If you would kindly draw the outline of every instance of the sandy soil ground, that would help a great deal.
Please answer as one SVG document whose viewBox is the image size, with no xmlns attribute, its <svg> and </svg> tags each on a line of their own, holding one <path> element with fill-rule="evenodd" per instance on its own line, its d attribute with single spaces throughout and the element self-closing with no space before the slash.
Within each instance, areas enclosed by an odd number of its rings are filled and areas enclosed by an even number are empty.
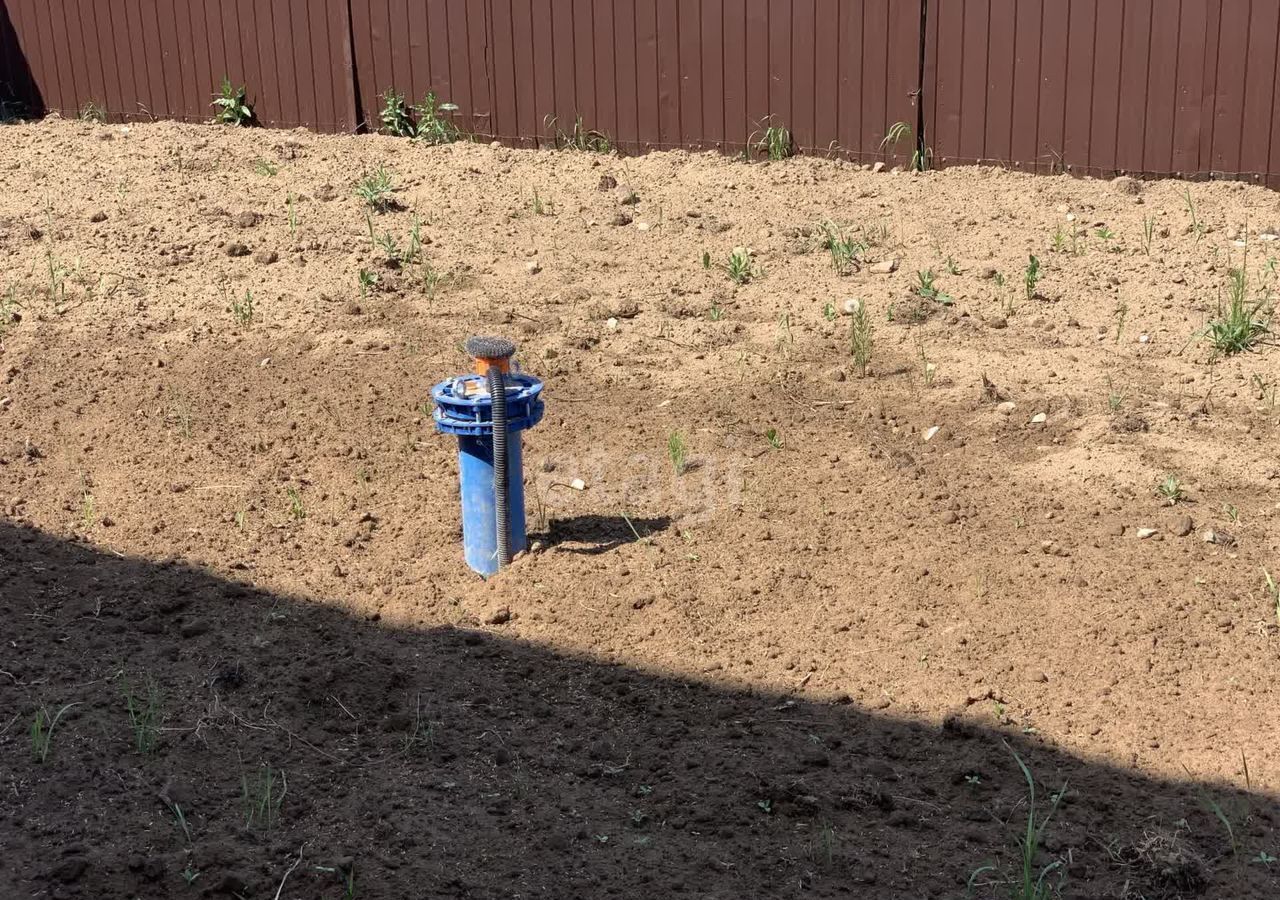
<svg viewBox="0 0 1280 900">
<path fill-rule="evenodd" d="M 1280 570 L 1279 350 L 1217 358 L 1198 337 L 1241 266 L 1253 298 L 1275 285 L 1277 195 L 1238 184 L 1094 182 L 975 169 L 887 174 L 816 158 L 761 164 L 673 152 L 638 158 L 159 124 L 126 128 L 51 121 L 0 128 L 0 771 L 0 880 L 27 897 L 1005 897 L 1022 876 L 1017 841 L 1032 805 L 1014 753 L 1034 772 L 1038 817 L 1060 798 L 1033 864 L 1067 897 L 1278 896 L 1280 614 L 1263 572 Z M 460 343 L 475 332 L 515 339 L 523 368 L 547 380 L 547 419 L 525 438 L 532 552 L 486 583 L 461 562 L 453 440 L 431 430 L 429 386 L 468 367 Z M 848 298 L 862 301 L 875 330 L 867 376 L 851 361 Z M 824 221 L 866 247 L 844 276 L 821 245 Z M 384 166 L 395 188 L 389 209 L 370 213 L 354 186 Z M 736 285 L 722 268 L 736 246 L 753 251 L 753 278 Z M 41 761 L 29 727 L 64 710 Z M 667 448 L 674 433 L 687 445 L 688 471 L 676 475 Z M 1029 292 L 1024 273 L 1034 253 L 1041 277 Z"/>
</svg>

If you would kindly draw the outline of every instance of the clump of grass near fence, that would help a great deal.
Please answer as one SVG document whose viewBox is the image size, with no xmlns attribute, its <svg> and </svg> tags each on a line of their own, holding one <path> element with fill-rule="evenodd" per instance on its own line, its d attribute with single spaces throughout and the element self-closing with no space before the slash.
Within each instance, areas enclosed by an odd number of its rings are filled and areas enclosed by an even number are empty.
<svg viewBox="0 0 1280 900">
<path fill-rule="evenodd" d="M 107 121 L 107 114 L 105 108 L 94 100 L 90 99 L 82 105 L 79 114 L 79 120 L 84 123 L 103 124 Z"/>
<path fill-rule="evenodd" d="M 892 124 L 887 130 L 885 135 L 880 144 L 881 153 L 891 150 L 892 156 L 897 156 L 899 143 L 913 139 L 913 130 L 906 122 L 900 121 Z M 931 148 L 914 147 L 912 152 L 910 168 L 919 171 L 924 171 L 930 168 L 933 156 Z"/>
<path fill-rule="evenodd" d="M 557 118 L 550 115 L 544 118 L 544 130 L 551 135 L 554 149 L 563 149 L 608 154 L 613 151 L 614 145 L 609 135 L 601 131 L 586 128 L 581 115 L 576 116 L 572 130 L 567 133 L 559 127 Z"/>
<path fill-rule="evenodd" d="M 413 137 L 416 130 L 415 124 L 410 114 L 403 95 L 393 90 L 389 89 L 381 95 L 383 105 L 380 115 L 383 131 L 391 135 L 401 137 Z"/>
<path fill-rule="evenodd" d="M 449 115 L 458 110 L 457 104 L 440 101 L 433 92 L 428 92 L 421 103 L 409 106 L 403 94 L 389 88 L 381 95 L 382 107 L 379 115 L 382 129 L 385 133 L 432 145 L 452 143 L 461 139 L 462 133 Z"/>
<path fill-rule="evenodd" d="M 211 105 L 214 109 L 214 121 L 220 124 L 235 126 L 248 126 L 254 122 L 255 116 L 252 106 L 248 103 L 245 85 L 233 86 L 229 78 L 224 77 L 219 93 L 215 94 Z"/>
<path fill-rule="evenodd" d="M 757 129 L 748 139 L 748 143 L 754 150 L 757 155 L 765 155 L 769 161 L 780 161 L 791 157 L 795 152 L 794 139 L 791 131 L 771 115 L 757 123 Z"/>
</svg>

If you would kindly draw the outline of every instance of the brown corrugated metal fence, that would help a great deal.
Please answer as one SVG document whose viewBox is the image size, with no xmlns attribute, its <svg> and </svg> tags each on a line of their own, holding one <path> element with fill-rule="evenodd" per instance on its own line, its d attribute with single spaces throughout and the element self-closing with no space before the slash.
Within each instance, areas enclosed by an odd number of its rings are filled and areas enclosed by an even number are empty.
<svg viewBox="0 0 1280 900">
<path fill-rule="evenodd" d="M 1280 187 L 1280 69 L 1277 65 L 1280 35 L 1280 2 L 1268 0 L 931 0 L 928 11 L 924 111 L 926 140 L 939 164 L 988 162 L 1041 171 L 1065 171 L 1102 175 L 1126 172 L 1154 175 L 1242 177 Z"/>
<path fill-rule="evenodd" d="M 459 105 L 465 130 L 524 144 L 553 141 L 556 131 L 571 133 L 579 116 L 584 128 L 601 132 L 627 152 L 676 147 L 742 150 L 768 117 L 789 127 L 799 148 L 877 158 L 885 126 L 898 120 L 916 122 L 914 95 L 919 76 L 921 0 L 783 0 L 389 0 L 352 3 L 352 30 L 363 115 L 375 125 L 380 93 L 388 87 L 419 99 L 429 90 Z"/>
<path fill-rule="evenodd" d="M 346 0 L 21 0 L 0 0 L 0 81 L 18 80 L 9 93 L 35 111 L 52 110 L 73 118 L 91 102 L 118 120 L 174 119 L 200 122 L 211 118 L 210 99 L 225 75 L 247 86 L 260 123 L 273 126 L 305 126 L 327 131 L 348 131 L 357 125 Z M 16 72 L 30 72 L 25 91 Z"/>
<path fill-rule="evenodd" d="M 262 124 L 344 131 L 376 127 L 384 89 L 420 99 L 428 90 L 458 106 L 457 123 L 469 132 L 518 144 L 547 143 L 580 121 L 628 152 L 679 146 L 741 152 L 769 118 L 790 128 L 800 150 L 905 163 L 922 147 L 938 165 L 984 161 L 1041 171 L 1247 177 L 1280 186 L 1280 3 L 1275 0 L 0 0 L 0 100 L 74 116 L 91 101 L 117 119 L 208 119 L 210 98 L 224 74 L 245 85 Z M 914 136 L 884 155 L 883 135 L 899 120 L 912 126 Z"/>
</svg>

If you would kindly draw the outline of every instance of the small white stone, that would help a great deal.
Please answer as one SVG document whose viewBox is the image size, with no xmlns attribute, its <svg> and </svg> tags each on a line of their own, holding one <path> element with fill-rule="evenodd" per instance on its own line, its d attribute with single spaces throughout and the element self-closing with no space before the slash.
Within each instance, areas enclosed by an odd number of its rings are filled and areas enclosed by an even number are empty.
<svg viewBox="0 0 1280 900">
<path fill-rule="evenodd" d="M 265 368 L 271 363 L 271 359 L 272 358 L 268 357 L 261 360 L 260 364 L 260 368 Z"/>
<path fill-rule="evenodd" d="M 1047 413 L 1039 413 L 1034 415 L 1030 423 L 1033 424 L 1044 424 L 1047 420 Z"/>
<path fill-rule="evenodd" d="M 651 227 L 650 223 L 644 222 L 637 222 L 635 225 L 636 230 L 641 232 L 645 232 L 649 231 Z"/>
<path fill-rule="evenodd" d="M 941 426 L 931 426 L 924 434 L 924 441 L 928 442 L 936 436 L 940 430 Z"/>
<path fill-rule="evenodd" d="M 1158 529 L 1146 527 L 1148 528 L 1141 528 L 1137 529 L 1136 533 L 1139 539 L 1147 539 L 1152 537 L 1158 533 Z"/>
<path fill-rule="evenodd" d="M 1151 339 L 1150 335 L 1145 333 L 1140 335 L 1138 339 L 1140 343 L 1145 344 L 1150 343 Z"/>
<path fill-rule="evenodd" d="M 618 329 L 618 320 L 612 317 L 607 320 L 606 325 L 607 329 L 612 332 L 616 332 Z"/>
<path fill-rule="evenodd" d="M 1016 403 L 1009 401 L 1004 401 L 997 405 L 996 410 L 1003 415 L 1008 416 L 1012 414 L 1016 409 Z"/>
<path fill-rule="evenodd" d="M 540 262 L 536 260 L 526 263 L 525 269 L 528 275 L 535 275 L 541 272 L 542 268 Z"/>
<path fill-rule="evenodd" d="M 886 164 L 882 161 L 878 161 L 873 164 L 871 169 L 872 173 L 878 174 L 884 171 Z"/>
<path fill-rule="evenodd" d="M 1067 222 L 1075 222 L 1076 218 L 1075 214 L 1069 213 L 1065 217 Z"/>
<path fill-rule="evenodd" d="M 574 490 L 579 491 L 585 490 L 586 484 L 584 480 L 580 478 L 575 478 L 570 482 L 569 487 Z"/>
</svg>

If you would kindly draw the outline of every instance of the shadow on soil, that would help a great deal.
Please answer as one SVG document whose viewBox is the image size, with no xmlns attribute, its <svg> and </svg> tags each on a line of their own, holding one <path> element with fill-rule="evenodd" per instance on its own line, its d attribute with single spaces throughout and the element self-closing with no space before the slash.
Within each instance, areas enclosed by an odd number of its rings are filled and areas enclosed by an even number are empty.
<svg viewBox="0 0 1280 900">
<path fill-rule="evenodd" d="M 556 546 L 563 551 L 591 555 L 598 555 L 623 545 L 640 541 L 666 530 L 672 520 L 668 517 L 641 518 L 616 515 L 585 515 L 567 518 L 551 518 L 545 533 L 541 536 L 549 547 Z M 583 546 L 570 547 L 565 544 L 578 544 Z"/>
<path fill-rule="evenodd" d="M 9 14 L 4 4 L 0 2 L 0 123 L 15 120 L 21 116 L 37 116 L 44 112 L 44 103 L 19 42 Z"/>
<path fill-rule="evenodd" d="M 1069 785 L 1034 863 L 1070 898 L 1277 897 L 1277 868 L 1258 854 L 1279 855 L 1274 797 L 1151 778 L 1062 754 L 1037 740 L 960 720 L 937 728 L 837 705 L 656 675 L 472 630 L 393 628 L 326 603 L 277 596 L 182 565 L 125 558 L 5 522 L 0 525 L 0 794 L 0 882 L 13 897 L 474 898 L 903 898 L 1010 897 L 1029 806 L 1027 786 L 1006 739 L 1035 774 L 1040 817 L 1063 782 Z M 55 718 L 65 705 L 42 764 L 34 760 L 29 726 L 41 705 Z"/>
</svg>

